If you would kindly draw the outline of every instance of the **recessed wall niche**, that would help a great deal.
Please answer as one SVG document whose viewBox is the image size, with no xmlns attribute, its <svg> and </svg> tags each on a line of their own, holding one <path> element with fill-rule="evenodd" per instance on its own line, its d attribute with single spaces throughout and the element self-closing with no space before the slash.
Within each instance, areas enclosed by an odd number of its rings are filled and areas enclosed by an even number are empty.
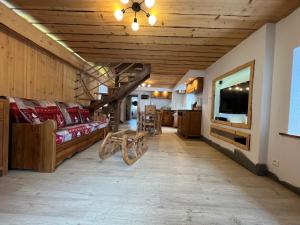
<svg viewBox="0 0 300 225">
<path fill-rule="evenodd" d="M 217 78 L 213 81 L 212 94 L 213 97 L 211 115 L 212 113 L 212 122 L 229 126 L 241 128 L 245 128 L 250 129 L 252 120 L 252 97 L 253 89 L 254 69 L 255 61 L 252 61 L 244 65 L 240 66 L 229 72 Z"/>
</svg>

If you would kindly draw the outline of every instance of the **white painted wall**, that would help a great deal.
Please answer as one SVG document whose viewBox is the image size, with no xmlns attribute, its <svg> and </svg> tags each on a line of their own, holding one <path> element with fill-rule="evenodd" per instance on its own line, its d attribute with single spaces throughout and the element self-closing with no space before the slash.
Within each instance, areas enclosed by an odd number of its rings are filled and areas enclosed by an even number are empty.
<svg viewBox="0 0 300 225">
<path fill-rule="evenodd" d="M 267 138 L 262 140 L 269 128 L 269 120 L 264 117 L 269 114 L 270 96 L 273 60 L 273 52 L 275 25 L 271 24 L 267 24 L 256 32 L 227 54 L 207 69 L 204 85 L 203 102 L 203 109 L 202 134 L 207 138 L 233 151 L 236 147 L 227 143 L 210 136 L 211 115 L 212 93 L 212 80 L 222 75 L 235 68 L 256 59 L 255 70 L 253 100 L 252 130 L 240 129 L 251 134 L 251 151 L 248 152 L 244 151 L 245 155 L 254 163 L 266 163 L 267 159 Z"/>
<path fill-rule="evenodd" d="M 139 91 L 137 90 L 133 92 L 132 91 L 131 95 L 137 95 L 138 97 L 138 104 L 142 112 L 143 110 L 144 112 L 145 105 L 156 105 L 156 108 L 159 109 L 163 107 L 171 107 L 171 99 L 163 99 L 151 98 L 151 93 L 150 91 Z M 145 100 L 143 99 L 141 99 L 141 95 L 149 95 L 150 97 L 150 98 Z"/>
<path fill-rule="evenodd" d="M 190 80 L 188 79 L 193 79 L 199 77 L 205 77 L 206 75 L 206 71 L 204 70 L 189 70 L 181 79 L 175 86 L 173 89 L 174 91 L 177 90 L 185 90 L 186 88 L 186 86 L 185 83 Z"/>
<path fill-rule="evenodd" d="M 269 170 L 277 175 L 281 180 L 286 181 L 296 186 L 300 187 L 300 140 L 281 136 L 280 137 L 279 132 L 288 132 L 289 107 L 291 84 L 293 49 L 300 46 L 300 31 L 299 27 L 300 15 L 300 8 L 291 15 L 277 23 L 276 30 L 275 55 L 274 62 L 274 69 L 272 93 L 270 132 L 269 137 L 268 160 L 268 164 Z M 279 167 L 277 167 L 272 164 L 273 160 L 279 160 Z"/>
<path fill-rule="evenodd" d="M 197 101 L 197 105 L 200 106 L 202 105 L 202 94 L 178 94 L 175 90 L 172 94 L 172 99 L 171 106 L 172 110 L 191 110 L 192 108 L 192 104 Z"/>
</svg>

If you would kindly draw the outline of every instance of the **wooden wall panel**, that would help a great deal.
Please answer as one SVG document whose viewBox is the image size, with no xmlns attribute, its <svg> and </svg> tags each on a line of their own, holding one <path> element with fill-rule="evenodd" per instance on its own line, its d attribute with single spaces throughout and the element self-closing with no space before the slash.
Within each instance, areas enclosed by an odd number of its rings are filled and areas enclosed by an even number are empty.
<svg viewBox="0 0 300 225">
<path fill-rule="evenodd" d="M 77 70 L 57 58 L 42 50 L 25 42 L 15 38 L 3 31 L 0 31 L 0 95 L 20 97 L 35 99 L 41 99 L 65 101 L 74 101 L 75 94 L 74 90 Z"/>
</svg>

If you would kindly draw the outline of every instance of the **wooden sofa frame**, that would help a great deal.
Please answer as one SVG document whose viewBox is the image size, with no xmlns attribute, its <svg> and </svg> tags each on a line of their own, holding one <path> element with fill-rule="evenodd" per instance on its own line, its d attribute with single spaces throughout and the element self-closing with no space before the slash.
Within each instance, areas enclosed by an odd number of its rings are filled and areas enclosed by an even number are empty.
<svg viewBox="0 0 300 225">
<path fill-rule="evenodd" d="M 40 124 L 11 123 L 10 128 L 10 157 L 10 167 L 13 169 L 20 169 L 31 170 L 41 172 L 46 172 L 50 173 L 55 171 L 56 167 L 62 163 L 66 159 L 70 158 L 75 154 L 86 149 L 98 141 L 105 138 L 108 128 L 107 127 L 93 132 L 87 135 L 82 136 L 70 141 L 60 144 L 56 144 L 56 134 L 57 126 L 55 120 L 49 120 Z"/>
<path fill-rule="evenodd" d="M 11 141 L 11 167 L 14 169 L 26 169 L 41 172 L 54 172 L 56 167 L 66 159 L 70 158 L 77 153 L 84 150 L 105 137 L 106 133 L 106 128 L 101 129 L 89 134 L 61 144 L 57 145 L 55 141 L 56 137 L 55 133 L 56 129 L 56 124 L 54 120 L 49 120 L 41 124 L 31 125 L 33 124 L 18 124 L 16 123 L 12 124 Z"/>
</svg>

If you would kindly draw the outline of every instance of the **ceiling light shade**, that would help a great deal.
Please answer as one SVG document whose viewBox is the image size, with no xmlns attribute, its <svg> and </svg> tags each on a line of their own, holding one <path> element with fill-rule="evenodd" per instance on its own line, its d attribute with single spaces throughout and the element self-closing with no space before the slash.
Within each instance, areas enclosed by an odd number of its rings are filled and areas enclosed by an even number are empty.
<svg viewBox="0 0 300 225">
<path fill-rule="evenodd" d="M 121 0 L 121 3 L 126 4 L 128 4 L 129 0 Z"/>
<path fill-rule="evenodd" d="M 146 84 L 144 83 L 143 82 L 141 86 L 143 87 L 146 87 Z"/>
<path fill-rule="evenodd" d="M 155 16 L 154 15 L 150 15 L 148 18 L 148 21 L 151 26 L 154 26 L 157 20 Z"/>
<path fill-rule="evenodd" d="M 115 10 L 114 16 L 115 14 L 115 18 L 119 21 L 121 21 L 122 20 L 124 16 L 124 12 L 121 10 L 117 10 L 116 12 Z"/>
<path fill-rule="evenodd" d="M 154 6 L 155 2 L 155 0 L 145 0 L 145 4 L 147 8 L 152 8 Z"/>
<path fill-rule="evenodd" d="M 151 86 L 151 84 L 148 84 L 149 89 Z"/>
<path fill-rule="evenodd" d="M 134 18 L 134 21 L 131 26 L 133 31 L 138 31 L 139 29 L 139 25 L 137 19 L 138 18 Z"/>
</svg>

